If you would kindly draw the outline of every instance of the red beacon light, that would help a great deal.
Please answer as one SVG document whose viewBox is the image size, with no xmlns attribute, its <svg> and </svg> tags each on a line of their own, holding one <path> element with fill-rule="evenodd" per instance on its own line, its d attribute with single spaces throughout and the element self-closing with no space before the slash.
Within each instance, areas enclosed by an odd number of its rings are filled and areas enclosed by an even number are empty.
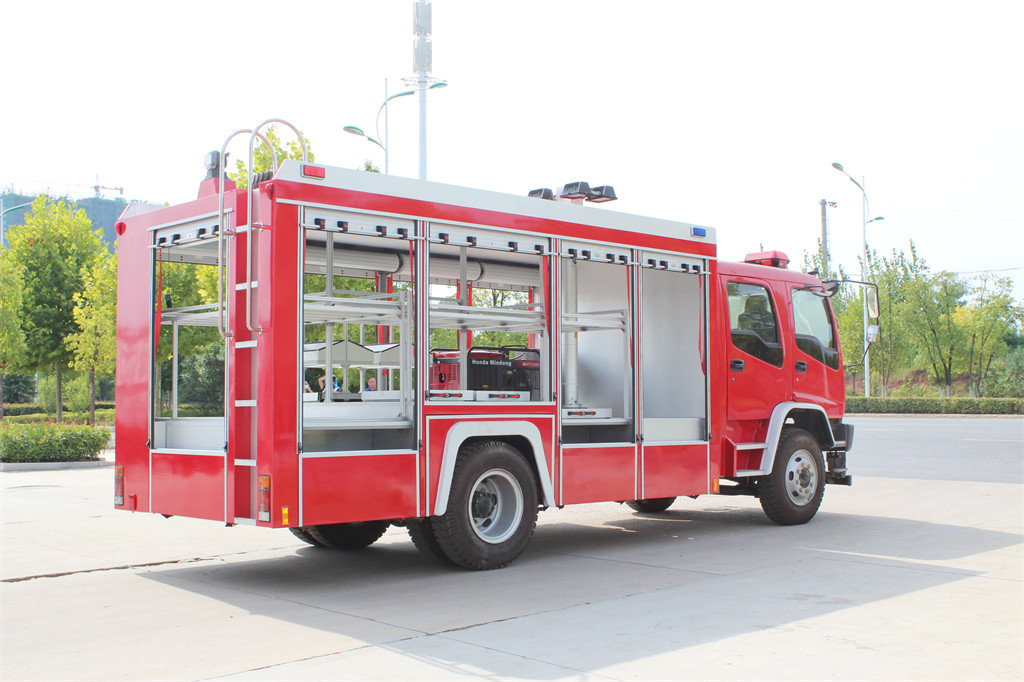
<svg viewBox="0 0 1024 682">
<path fill-rule="evenodd" d="M 786 254 L 780 251 L 765 251 L 763 252 L 748 253 L 744 258 L 744 262 L 754 264 L 786 269 L 790 260 Z"/>
</svg>

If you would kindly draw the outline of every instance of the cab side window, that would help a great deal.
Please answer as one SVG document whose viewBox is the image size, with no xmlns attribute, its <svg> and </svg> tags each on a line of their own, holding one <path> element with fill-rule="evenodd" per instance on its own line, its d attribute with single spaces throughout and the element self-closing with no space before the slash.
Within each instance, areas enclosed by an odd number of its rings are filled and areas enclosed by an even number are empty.
<svg viewBox="0 0 1024 682">
<path fill-rule="evenodd" d="M 738 349 L 768 363 L 779 367 L 783 366 L 783 352 L 779 337 L 778 324 L 771 298 L 766 288 L 760 285 L 735 281 L 727 283 L 732 343 Z"/>
<path fill-rule="evenodd" d="M 839 369 L 839 354 L 837 350 L 831 312 L 826 300 L 805 289 L 794 289 L 792 293 L 795 339 L 797 348 L 833 369 Z"/>
</svg>

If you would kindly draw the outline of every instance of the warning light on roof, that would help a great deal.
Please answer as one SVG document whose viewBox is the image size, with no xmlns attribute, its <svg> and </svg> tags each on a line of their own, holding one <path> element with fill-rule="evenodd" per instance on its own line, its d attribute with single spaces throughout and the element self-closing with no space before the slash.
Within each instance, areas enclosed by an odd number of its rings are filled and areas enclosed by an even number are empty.
<svg viewBox="0 0 1024 682">
<path fill-rule="evenodd" d="M 325 178 L 326 171 L 325 167 L 306 164 L 304 164 L 301 169 L 301 173 L 304 177 Z"/>
<path fill-rule="evenodd" d="M 785 269 L 790 261 L 787 255 L 780 251 L 767 251 L 747 254 L 744 259 L 744 263 L 750 263 Z"/>
</svg>

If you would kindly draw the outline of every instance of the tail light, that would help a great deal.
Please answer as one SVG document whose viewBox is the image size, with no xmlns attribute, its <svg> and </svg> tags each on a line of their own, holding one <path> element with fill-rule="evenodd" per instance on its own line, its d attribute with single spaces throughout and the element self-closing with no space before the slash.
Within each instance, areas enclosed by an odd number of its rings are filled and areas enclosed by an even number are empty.
<svg viewBox="0 0 1024 682">
<path fill-rule="evenodd" d="M 115 493 L 114 498 L 115 506 L 124 506 L 124 466 L 115 466 Z"/>
<path fill-rule="evenodd" d="M 270 475 L 260 475 L 258 478 L 258 521 L 265 522 L 270 522 L 270 504 L 271 500 L 270 493 Z"/>
</svg>

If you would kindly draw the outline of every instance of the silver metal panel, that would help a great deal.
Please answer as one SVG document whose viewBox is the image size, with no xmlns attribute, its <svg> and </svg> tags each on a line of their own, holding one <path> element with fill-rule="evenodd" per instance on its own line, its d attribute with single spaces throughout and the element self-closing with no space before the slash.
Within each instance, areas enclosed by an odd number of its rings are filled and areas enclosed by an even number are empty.
<svg viewBox="0 0 1024 682">
<path fill-rule="evenodd" d="M 662 270 L 642 269 L 641 338 L 641 357 L 643 377 L 643 413 L 646 418 L 702 418 L 706 416 L 705 376 L 701 364 L 700 349 L 703 335 L 701 310 L 703 306 L 698 277 Z"/>
</svg>

